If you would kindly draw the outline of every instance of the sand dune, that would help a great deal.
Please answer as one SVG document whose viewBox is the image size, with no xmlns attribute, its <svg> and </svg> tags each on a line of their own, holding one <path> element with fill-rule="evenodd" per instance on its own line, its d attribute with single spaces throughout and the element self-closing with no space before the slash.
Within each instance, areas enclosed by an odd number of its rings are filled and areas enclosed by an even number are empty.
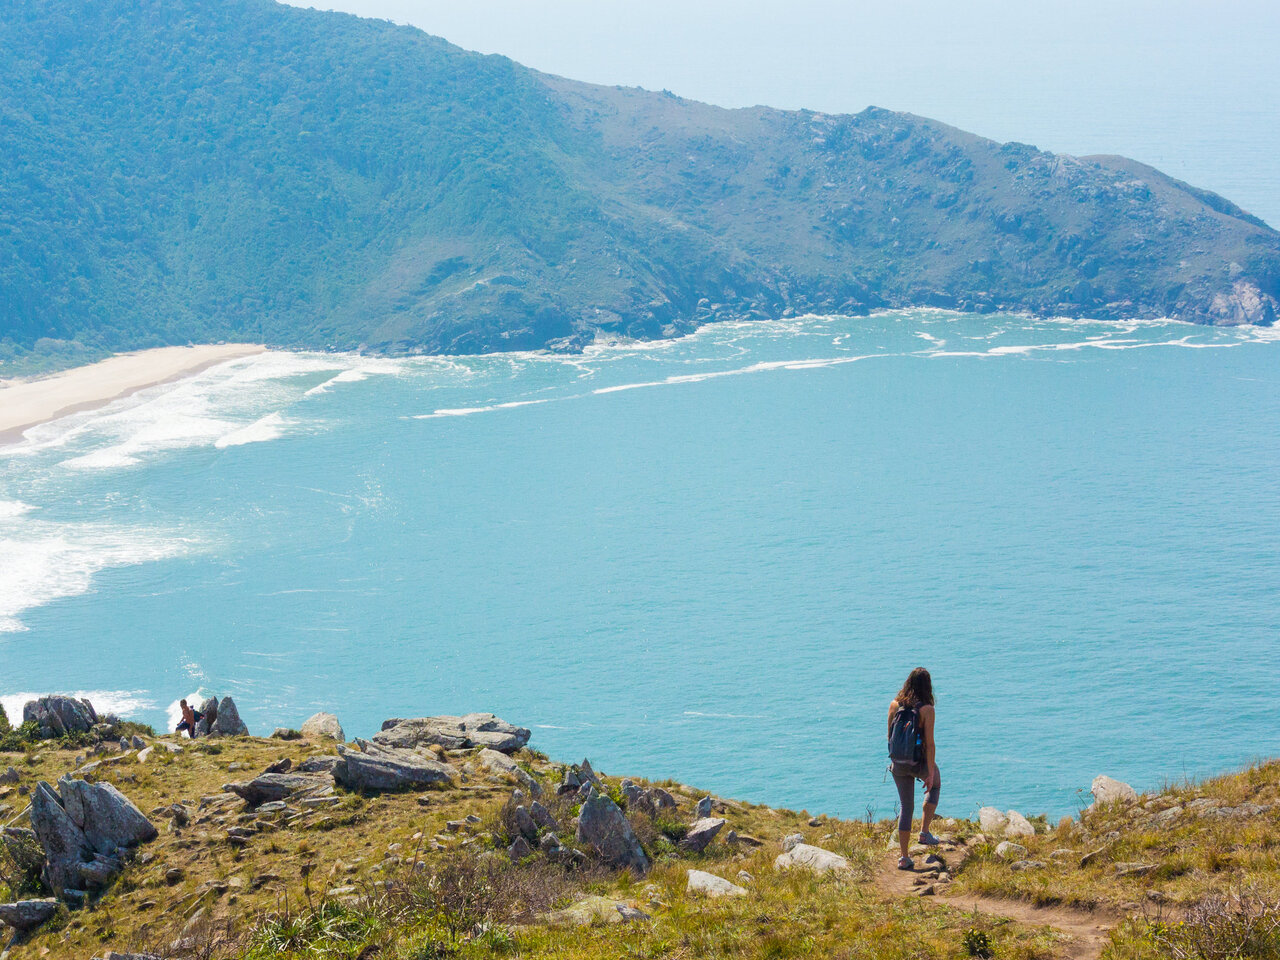
<svg viewBox="0 0 1280 960">
<path fill-rule="evenodd" d="M 117 355 L 103 361 L 35 379 L 0 381 L 0 443 L 15 441 L 30 427 L 82 410 L 99 406 L 147 387 L 192 374 L 223 361 L 263 352 L 265 347 L 254 344 L 220 344 L 185 347 L 165 347 Z"/>
</svg>

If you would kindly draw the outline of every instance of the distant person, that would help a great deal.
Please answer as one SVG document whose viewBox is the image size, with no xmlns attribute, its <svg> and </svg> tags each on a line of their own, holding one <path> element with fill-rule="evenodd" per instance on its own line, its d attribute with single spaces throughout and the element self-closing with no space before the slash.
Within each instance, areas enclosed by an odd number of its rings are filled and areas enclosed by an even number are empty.
<svg viewBox="0 0 1280 960">
<path fill-rule="evenodd" d="M 188 732 L 190 738 L 193 739 L 197 737 L 196 726 L 204 718 L 200 712 L 193 709 L 183 698 L 180 702 L 182 718 L 175 731 L 180 734 L 184 730 Z"/>
<path fill-rule="evenodd" d="M 902 688 L 890 705 L 888 715 L 888 734 L 891 769 L 900 800 L 899 831 L 900 857 L 897 868 L 911 871 L 915 866 L 909 854 L 911 828 L 914 813 L 915 781 L 920 779 L 924 785 L 924 802 L 919 843 L 933 847 L 941 842 L 929 830 L 939 800 L 940 776 L 935 760 L 935 706 L 930 673 L 924 668 L 919 666 L 911 672 Z"/>
</svg>

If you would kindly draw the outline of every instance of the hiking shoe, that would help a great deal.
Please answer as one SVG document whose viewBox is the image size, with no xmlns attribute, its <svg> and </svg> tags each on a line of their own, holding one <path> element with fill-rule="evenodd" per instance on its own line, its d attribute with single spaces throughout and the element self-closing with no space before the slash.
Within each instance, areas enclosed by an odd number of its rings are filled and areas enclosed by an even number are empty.
<svg viewBox="0 0 1280 960">
<path fill-rule="evenodd" d="M 928 846 L 934 846 L 938 845 L 942 842 L 930 832 L 926 831 L 920 834 L 918 838 L 918 843 Z"/>
<path fill-rule="evenodd" d="M 909 857 L 901 857 L 898 862 L 898 869 L 900 870 L 909 871 L 914 869 L 914 861 Z"/>
</svg>

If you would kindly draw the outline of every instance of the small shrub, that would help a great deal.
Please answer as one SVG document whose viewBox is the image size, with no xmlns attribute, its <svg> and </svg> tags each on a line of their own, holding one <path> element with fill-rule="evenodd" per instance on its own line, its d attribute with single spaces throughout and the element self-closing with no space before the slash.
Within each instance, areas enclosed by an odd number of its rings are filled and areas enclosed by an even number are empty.
<svg viewBox="0 0 1280 960">
<path fill-rule="evenodd" d="M 994 948 L 990 936 L 984 931 L 974 928 L 969 928 L 963 936 L 963 944 L 967 954 L 980 960 L 990 960 L 994 955 Z"/>
<path fill-rule="evenodd" d="M 0 734 L 7 733 L 11 728 L 7 714 L 2 704 L 0 704 Z"/>
<path fill-rule="evenodd" d="M 1191 905 L 1181 921 L 1171 924 L 1155 923 L 1150 928 L 1151 938 L 1162 954 L 1176 960 L 1280 960 L 1280 900 L 1267 899 L 1248 892 L 1227 895 L 1217 895 L 1205 898 Z"/>
</svg>

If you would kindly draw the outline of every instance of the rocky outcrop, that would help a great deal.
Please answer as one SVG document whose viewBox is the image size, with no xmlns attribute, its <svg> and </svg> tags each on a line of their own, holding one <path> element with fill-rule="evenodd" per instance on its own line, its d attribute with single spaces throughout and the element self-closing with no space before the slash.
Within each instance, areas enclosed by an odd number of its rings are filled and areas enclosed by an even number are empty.
<svg viewBox="0 0 1280 960">
<path fill-rule="evenodd" d="M 309 718 L 302 726 L 300 731 L 303 736 L 314 739 L 328 739 L 342 742 L 346 741 L 345 733 L 337 717 L 333 714 L 325 712 L 318 712 Z"/>
<path fill-rule="evenodd" d="M 339 746 L 338 752 L 342 762 L 334 766 L 332 778 L 349 789 L 392 791 L 421 788 L 452 782 L 452 771 L 447 765 L 409 749 L 396 749 L 377 742 L 357 739 L 355 750 Z"/>
<path fill-rule="evenodd" d="M 512 753 L 526 745 L 530 737 L 530 730 L 509 724 L 492 714 L 476 713 L 460 717 L 448 716 L 387 720 L 373 740 L 381 746 L 402 749 L 436 745 L 449 749 L 466 749 L 478 747 L 487 747 L 503 753 Z"/>
<path fill-rule="evenodd" d="M 64 778 L 57 785 L 57 792 L 45 781 L 38 782 L 31 804 L 31 825 L 45 855 L 44 880 L 57 895 L 66 899 L 76 899 L 87 889 L 104 887 L 119 873 L 124 861 L 136 847 L 157 837 L 156 829 L 134 804 L 110 784 Z"/>
<path fill-rule="evenodd" d="M 23 723 L 35 721 L 39 729 L 39 736 L 43 739 L 66 736 L 71 733 L 89 733 L 101 720 L 88 699 L 77 699 L 65 696 L 46 696 L 26 703 L 23 710 Z"/>
<path fill-rule="evenodd" d="M 1280 306 L 1273 297 L 1262 292 L 1256 284 L 1243 280 L 1235 280 L 1230 290 L 1215 294 L 1210 302 L 1207 312 L 1210 321 L 1219 325 L 1251 325 L 1269 326 L 1275 323 Z"/>
<path fill-rule="evenodd" d="M 332 778 L 323 774 L 295 773 L 264 773 L 248 781 L 224 784 L 223 790 L 241 797 L 251 807 L 255 808 L 263 804 L 281 801 L 291 797 L 313 795 L 332 790 L 333 782 Z"/>
<path fill-rule="evenodd" d="M 514 774 L 519 769 L 515 761 L 508 755 L 487 747 L 480 751 L 476 758 L 490 772 L 500 774 Z"/>
<path fill-rule="evenodd" d="M 217 705 L 215 718 L 209 726 L 209 736 L 249 736 L 248 726 L 243 722 L 233 699 L 229 696 L 223 698 Z"/>
<path fill-rule="evenodd" d="M 54 916 L 57 911 L 58 901 L 52 898 L 46 899 L 32 899 L 0 904 L 0 922 L 10 927 L 19 935 L 26 934 L 42 925 Z"/>
<path fill-rule="evenodd" d="M 799 843 L 775 859 L 775 869 L 803 869 L 818 875 L 830 873 L 846 873 L 852 869 L 848 859 L 833 852 L 809 844 Z"/>
<path fill-rule="evenodd" d="M 612 799 L 597 792 L 594 786 L 590 786 L 579 813 L 577 833 L 577 841 L 591 846 L 606 863 L 617 868 L 628 868 L 642 874 L 647 873 L 650 866 L 648 858 L 622 811 Z"/>
</svg>

